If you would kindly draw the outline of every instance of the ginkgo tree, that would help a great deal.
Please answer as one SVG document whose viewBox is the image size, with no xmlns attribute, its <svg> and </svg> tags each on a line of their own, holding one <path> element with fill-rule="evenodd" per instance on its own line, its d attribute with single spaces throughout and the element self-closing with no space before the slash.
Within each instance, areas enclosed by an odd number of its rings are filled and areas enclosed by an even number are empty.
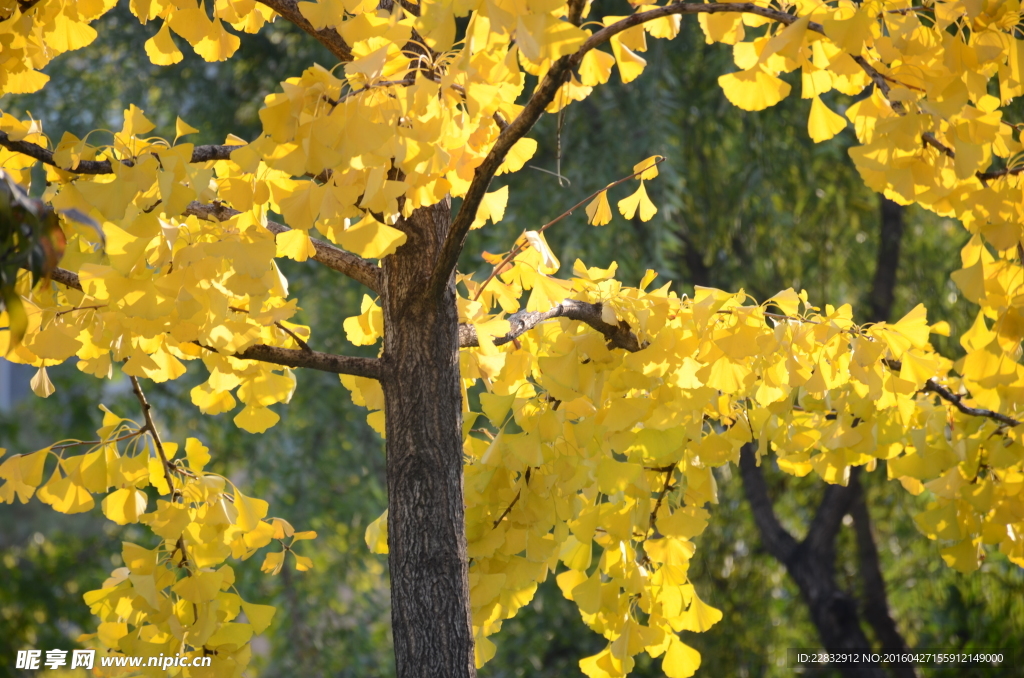
<svg viewBox="0 0 1024 678">
<path fill-rule="evenodd" d="M 182 120 L 160 137 L 141 109 L 128 108 L 122 129 L 49 139 L 34 119 L 0 118 L 3 169 L 26 185 L 40 162 L 48 178 L 43 197 L 59 214 L 80 213 L 102 225 L 102 232 L 62 219 L 67 251 L 48 281 L 34 288 L 28 271 L 16 281 L 25 317 L 4 316 L 0 347 L 10 359 L 39 367 L 32 386 L 40 396 L 53 392 L 45 369 L 76 356 L 78 369 L 100 378 L 128 374 L 143 416 L 137 422 L 106 410 L 95 441 L 58 441 L 46 449 L 8 456 L 0 468 L 2 501 L 39 499 L 68 514 L 96 505 L 116 524 L 143 523 L 155 534 L 150 544 L 124 543 L 123 566 L 85 600 L 99 620 L 93 643 L 109 654 L 215 656 L 210 669 L 182 669 L 184 675 L 238 675 L 249 662 L 251 636 L 267 628 L 274 610 L 237 595 L 230 558 L 245 559 L 273 542 L 262 569 L 311 566 L 296 543 L 309 538 L 225 477 L 205 470 L 212 453 L 196 438 L 163 440 L 142 385 L 179 378 L 197 360 L 210 376 L 190 396 L 206 415 L 234 411 L 234 424 L 256 434 L 274 425 L 295 387 L 297 368 L 334 372 L 386 441 L 388 510 L 366 530 L 369 547 L 389 557 L 397 675 L 471 676 L 495 653 L 493 637 L 550 575 L 608 646 L 579 665 L 592 678 L 627 675 L 641 652 L 660 658 L 666 676 L 692 676 L 701 660 L 680 634 L 707 631 L 721 616 L 696 594 L 687 569 L 716 497 L 714 467 L 738 462 L 741 448 L 753 444 L 787 473 L 847 484 L 852 468 L 884 466 L 909 492 L 934 499 L 915 521 L 950 567 L 973 572 L 989 547 L 1024 566 L 1024 454 L 1018 426 L 1024 386 L 1019 358 L 1024 316 L 1019 125 L 1003 112 L 1024 90 L 1020 7 L 1010 0 L 752 3 L 636 2 L 611 15 L 583 0 L 370 1 L 220 0 L 131 1 L 131 11 L 155 30 L 145 50 L 156 65 L 179 62 L 184 41 L 206 60 L 229 59 L 243 38 L 273 20 L 289 20 L 325 46 L 337 62 L 313 65 L 264 99 L 259 137 L 200 147 L 180 140 L 196 131 Z M 725 96 L 743 110 L 763 110 L 789 95 L 798 70 L 811 139 L 824 142 L 852 124 L 859 142 L 849 154 L 867 185 L 893 200 L 959 219 L 971 236 L 953 280 L 979 309 L 955 362 L 934 352 L 928 334 L 949 332 L 918 307 L 897 323 L 857 324 L 850 306 L 817 305 L 803 292 L 786 289 L 759 303 L 743 293 L 700 288 L 692 299 L 654 283 L 654 271 L 629 288 L 608 269 L 575 262 L 565 277 L 543 231 L 572 217 L 603 227 L 616 217 L 649 219 L 658 211 L 645 190 L 665 158 L 636 158 L 635 170 L 545 226 L 529 227 L 505 254 L 485 255 L 494 272 L 480 281 L 455 270 L 472 231 L 503 219 L 509 187 L 490 190 L 493 177 L 522 169 L 538 147 L 527 135 L 544 112 L 556 114 L 617 74 L 626 84 L 642 74 L 647 40 L 675 38 L 684 14 L 695 14 L 708 41 L 731 45 L 738 70 L 718 78 Z M 112 0 L 27 0 L 3 5 L 0 91 L 19 94 L 45 87 L 47 62 L 97 38 L 89 23 L 111 8 Z M 275 260 L 283 258 L 325 265 L 367 287 L 361 308 L 338 327 L 356 346 L 382 344 L 376 359 L 319 353 Z M 824 103 L 831 90 L 860 98 L 841 115 Z"/>
</svg>

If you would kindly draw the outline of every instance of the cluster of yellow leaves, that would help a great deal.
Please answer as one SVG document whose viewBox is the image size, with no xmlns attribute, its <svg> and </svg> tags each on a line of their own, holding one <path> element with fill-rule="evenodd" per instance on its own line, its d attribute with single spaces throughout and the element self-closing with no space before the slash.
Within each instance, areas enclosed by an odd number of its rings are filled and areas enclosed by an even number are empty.
<svg viewBox="0 0 1024 678">
<path fill-rule="evenodd" d="M 964 573 L 978 568 L 982 544 L 997 545 L 1013 562 L 1024 566 L 1024 451 L 1018 434 L 986 418 L 964 415 L 922 389 L 929 379 L 946 375 L 952 364 L 931 350 L 929 332 L 948 332 L 944 322 L 930 328 L 920 305 L 896 324 L 855 325 L 850 307 L 810 308 L 805 295 L 786 289 L 763 305 L 750 304 L 746 295 L 699 288 L 695 299 L 680 298 L 665 287 L 647 291 L 653 272 L 636 289 L 621 286 L 611 269 L 588 268 L 577 260 L 571 281 L 551 278 L 543 246 L 526 249 L 474 302 L 479 283 L 462 278 L 470 297 L 460 300 L 461 320 L 475 324 L 481 345 L 460 354 L 466 407 L 464 431 L 490 431 L 465 437 L 467 525 L 471 594 L 478 664 L 486 662 L 496 651 L 488 637 L 532 599 L 538 584 L 554 573 L 565 596 L 577 603 L 584 621 L 610 642 L 604 651 L 580 663 L 591 678 L 626 675 L 639 651 L 664 657 L 663 670 L 671 678 L 693 675 L 700 655 L 677 637 L 680 631 L 705 631 L 721 614 L 700 600 L 687 574 L 696 536 L 706 527 L 706 504 L 717 502 L 713 468 L 738 461 L 741 445 L 757 440 L 762 454 L 774 449 L 780 468 L 799 477 L 814 472 L 830 483 L 845 484 L 854 465 L 873 469 L 880 458 L 887 461 L 889 474 L 916 495 L 927 488 L 937 500 L 916 521 L 927 537 L 943 540 L 942 557 Z M 512 343 L 495 346 L 492 338 L 509 332 L 508 314 L 519 311 L 522 294 L 532 290 L 525 309 L 542 312 L 565 299 L 601 303 L 606 322 L 626 321 L 646 347 L 635 353 L 609 349 L 603 336 L 580 322 L 552 319 Z M 343 377 L 357 404 L 371 408 L 376 430 L 383 431 L 383 397 L 375 381 Z M 367 530 L 367 543 L 377 552 L 386 552 L 386 513 Z M 478 387 L 479 412 L 468 409 Z M 948 383 L 955 392 L 962 380 L 949 376 Z"/>
<path fill-rule="evenodd" d="M 702 289 L 692 301 L 661 289 L 623 287 L 609 270 L 574 266 L 571 281 L 553 277 L 560 264 L 538 231 L 523 233 L 523 251 L 485 288 L 465 278 L 460 318 L 476 327 L 480 345 L 460 356 L 467 404 L 466 431 L 489 422 L 488 436 L 466 436 L 467 532 L 470 540 L 473 619 L 481 665 L 495 650 L 489 639 L 551 573 L 609 647 L 580 664 L 591 678 L 625 675 L 640 651 L 663 657 L 667 676 L 692 676 L 700 659 L 676 634 L 707 629 L 719 615 L 697 597 L 686 570 L 716 491 L 711 468 L 736 461 L 740 446 L 755 439 L 788 472 L 845 484 L 851 467 L 886 461 L 888 473 L 915 494 L 927 489 L 936 501 L 916 519 L 923 533 L 943 543 L 942 558 L 964 572 L 978 568 L 982 544 L 995 546 L 1024 566 L 1024 448 L 1017 429 L 959 411 L 922 388 L 934 378 L 975 404 L 1020 418 L 1024 379 L 1019 357 L 1024 324 L 1020 158 L 1024 152 L 1016 125 L 1002 110 L 1024 91 L 1018 0 L 796 2 L 784 23 L 750 13 L 699 14 L 708 41 L 732 45 L 738 71 L 719 78 L 727 99 L 746 110 L 761 110 L 786 98 L 792 86 L 780 76 L 800 70 L 803 97 L 811 100 L 808 133 L 816 142 L 832 138 L 852 122 L 859 144 L 850 152 L 867 185 L 895 200 L 959 219 L 972 234 L 954 281 L 982 310 L 961 341 L 968 355 L 953 365 L 931 350 L 923 308 L 892 325 L 857 326 L 848 307 L 817 309 L 790 289 L 757 306 L 741 294 Z M 257 432 L 277 421 L 267 405 L 288 400 L 294 384 L 290 371 L 232 358 L 254 344 L 294 347 L 309 329 L 283 323 L 297 311 L 273 259 L 311 257 L 313 228 L 344 249 L 372 259 L 386 256 L 405 242 L 397 217 L 465 192 L 505 124 L 517 118 L 527 74 L 542 78 L 552 63 L 622 16 L 592 17 L 580 28 L 565 21 L 568 5 L 560 0 L 422 0 L 418 17 L 361 0 L 298 2 L 298 10 L 316 29 L 336 28 L 354 56 L 339 70 L 313 66 L 265 99 L 262 135 L 248 143 L 230 136 L 231 160 L 191 164 L 192 146 L 145 136 L 154 128 L 134 106 L 110 144 L 100 147 L 68 134 L 56 146 L 47 197 L 57 209 L 79 209 L 102 224 L 106 245 L 71 223 L 66 267 L 79 274 L 83 291 L 22 286 L 32 325 L 14 359 L 41 367 L 33 387 L 47 394 L 46 366 L 77 355 L 81 370 L 103 377 L 121 360 L 127 373 L 161 380 L 179 377 L 187 360 L 202 358 L 211 377 L 191 395 L 205 413 L 223 412 L 245 402 L 236 423 Z M 37 70 L 53 55 L 88 42 L 88 22 L 109 5 L 45 0 L 24 10 L 7 0 L 0 91 L 26 91 L 43 86 Z M 206 59 L 228 58 L 239 42 L 223 25 L 254 32 L 274 13 L 250 0 L 195 5 L 139 0 L 131 8 L 140 19 L 164 22 L 145 48 L 156 64 L 180 60 L 171 32 L 185 38 Z M 625 83 L 642 73 L 647 37 L 673 38 L 681 20 L 671 15 L 630 27 L 609 39 L 610 53 L 591 49 L 546 110 L 556 112 L 608 81 L 614 68 Z M 609 350 L 600 334 L 579 323 L 554 319 L 513 342 L 496 345 L 516 310 L 545 311 L 566 298 L 600 303 L 606 323 L 627 322 L 646 347 L 637 353 Z M 369 296 L 344 329 L 354 344 L 374 344 L 383 332 L 381 310 Z M 372 379 L 342 377 L 378 432 L 384 430 L 383 393 Z M 33 490 L 39 456 L 8 459 L 1 468 L 8 496 Z M 219 224 L 185 215 L 191 201 L 222 201 L 241 213 Z M 74 461 L 46 495 L 86 504 Z M 12 138 L 48 145 L 37 124 L 2 116 L 0 129 Z M 649 220 L 656 211 L 643 186 L 618 204 L 621 215 Z M 137 488 L 121 487 L 109 510 L 121 520 L 144 512 Z M 502 219 L 509 196 L 500 188 L 482 201 L 473 227 Z M 226 509 L 224 487 L 203 482 L 187 510 Z M 499 173 L 519 171 L 537 150 L 536 142 L 523 138 L 510 150 Z M 108 623 L 129 624 L 135 602 L 116 600 L 100 610 Z M 95 158 L 113 160 L 112 175 L 80 176 L 66 171 Z M 605 190 L 586 209 L 591 224 L 607 224 L 613 214 Z M 168 616 L 206 633 L 209 620 L 238 608 L 225 602 L 204 617 Z M 839 115 L 822 100 L 833 90 L 853 97 L 875 88 Z M 282 214 L 291 230 L 276 238 L 265 228 L 268 211 Z M 386 550 L 386 516 L 366 533 L 376 551 Z M 0 162 L 24 173 L 31 161 L 4 150 Z M 114 592 L 138 588 L 131 576 L 111 583 Z M 223 590 L 214 570 L 201 596 Z M 457 41 L 456 18 L 466 18 L 464 37 Z M 276 571 L 284 553 L 264 563 Z M 658 6 L 637 2 L 638 15 Z"/>
<path fill-rule="evenodd" d="M 190 164 L 193 145 L 143 141 L 136 136 L 152 130 L 152 125 L 134 106 L 126 112 L 124 129 L 114 137 L 119 152 L 106 148 L 104 154 L 139 158 L 131 167 L 114 162 L 116 173 L 68 181 L 50 200 L 57 209 L 77 209 L 93 216 L 102 226 L 105 242 L 98 244 L 95 231 L 67 222 L 68 249 L 60 265 L 79 274 L 82 291 L 51 284 L 32 290 L 27 276 L 20 282 L 30 325 L 24 342 L 8 351 L 9 332 L 0 332 L 0 351 L 11 360 L 44 368 L 76 356 L 78 369 L 102 379 L 111 376 L 114 362 L 123 362 L 124 373 L 160 382 L 180 377 L 185 371 L 184 361 L 202 359 L 211 378 L 191 391 L 193 401 L 203 412 L 215 414 L 236 408 L 235 392 L 245 406 L 234 418 L 238 426 L 259 433 L 280 419 L 268 406 L 290 400 L 295 381 L 290 369 L 229 357 L 257 344 L 299 348 L 293 336 L 309 338 L 308 328 L 286 322 L 297 310 L 297 301 L 287 299 L 288 286 L 273 260 L 282 246 L 265 227 L 265 213 L 243 212 L 225 222 L 212 222 L 179 214 L 190 201 L 212 195 L 214 185 L 237 190 L 230 161 L 219 162 L 208 168 Z M 96 150 L 67 134 L 55 153 L 68 166 L 96 158 Z M 0 128 L 26 134 L 32 131 L 7 116 Z M 52 178 L 66 181 L 71 175 L 53 169 Z M 165 206 L 178 217 L 152 209 Z M 49 395 L 41 385 L 37 393 Z"/>
<path fill-rule="evenodd" d="M 263 570 L 276 573 L 294 542 L 315 537 L 315 532 L 296 533 L 282 518 L 267 519 L 268 502 L 245 495 L 225 477 L 203 471 L 210 458 L 209 450 L 194 438 L 188 438 L 180 455 L 177 443 L 147 443 L 147 430 L 104 409 L 103 426 L 97 432 L 99 441 L 60 443 L 30 454 L 11 456 L 0 465 L 0 503 L 26 502 L 34 495 L 61 513 L 87 512 L 96 504 L 93 495 L 103 495 L 102 512 L 119 526 L 138 523 L 148 526 L 161 542 L 153 549 L 124 541 L 121 555 L 124 566 L 115 570 L 99 589 L 85 593 L 85 600 L 99 620 L 98 632 L 79 639 L 93 642 L 106 654 L 140 656 L 181 655 L 215 657 L 211 667 L 183 669 L 185 676 L 240 675 L 250 661 L 250 638 L 269 627 L 275 608 L 243 601 L 234 588 L 235 576 L 227 558 L 246 559 L 275 539 L 284 545 L 284 551 L 267 554 Z M 313 566 L 309 558 L 295 554 L 299 571 Z M 86 446 L 89 451 L 71 456 L 67 452 Z M 48 467 L 49 479 L 43 482 Z"/>
<path fill-rule="evenodd" d="M 97 32 L 88 25 L 116 5 L 116 0 L 39 0 L 35 2 L 3 0 L 0 4 L 0 42 L 3 46 L 0 56 L 0 93 L 30 93 L 41 89 L 50 78 L 39 71 L 60 54 L 87 46 L 96 38 Z"/>
<path fill-rule="evenodd" d="M 1024 40 L 1019 36 L 1020 6 L 1016 0 L 986 2 L 940 1 L 923 5 L 905 0 L 854 3 L 843 0 L 837 3 L 795 2 L 798 21 L 751 36 L 747 31 L 768 21 L 760 17 L 728 13 L 700 17 L 707 41 L 731 44 L 739 71 L 719 78 L 727 97 L 739 107 L 754 111 L 774 104 L 789 94 L 790 86 L 778 75 L 800 70 L 803 97 L 813 99 L 808 128 L 816 142 L 830 138 L 846 127 L 846 120 L 829 109 L 819 98 L 833 89 L 853 97 L 872 84 L 872 77 L 854 58 L 864 59 L 878 74 L 873 92 L 847 108 L 844 115 L 852 123 L 860 145 L 851 149 L 852 158 L 868 186 L 903 204 L 916 203 L 943 216 L 956 217 L 973 236 L 962 252 L 963 268 L 952 275 L 966 298 L 982 307 L 974 327 L 961 341 L 968 354 L 959 371 L 976 404 L 996 410 L 1013 408 L 1024 399 L 1024 371 L 1018 361 L 1024 328 L 1024 271 L 1020 249 L 1024 239 L 1024 188 L 1019 172 L 1024 154 L 1019 121 L 1005 118 L 1003 109 L 1024 93 Z M 822 25 L 824 34 L 809 29 L 811 20 Z"/>
</svg>

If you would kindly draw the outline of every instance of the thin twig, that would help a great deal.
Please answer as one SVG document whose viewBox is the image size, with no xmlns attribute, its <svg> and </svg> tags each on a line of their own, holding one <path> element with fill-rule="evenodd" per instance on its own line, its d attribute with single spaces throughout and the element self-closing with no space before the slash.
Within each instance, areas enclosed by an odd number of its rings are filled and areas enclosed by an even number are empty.
<svg viewBox="0 0 1024 678">
<path fill-rule="evenodd" d="M 507 516 L 508 516 L 521 497 L 522 487 L 520 487 L 512 501 L 499 517 L 493 523 L 492 529 L 496 528 L 503 520 Z M 528 485 L 530 478 L 532 467 L 528 467 L 524 475 L 525 486 Z"/>
<path fill-rule="evenodd" d="M 273 325 L 280 329 L 290 336 L 300 347 L 303 351 L 312 353 L 313 351 L 309 345 L 295 333 L 286 327 L 279 321 L 275 321 Z M 229 306 L 229 310 L 242 313 L 249 314 L 248 310 L 233 306 Z"/>
<path fill-rule="evenodd" d="M 172 466 L 166 456 L 161 438 L 152 417 L 151 406 L 146 398 L 136 377 L 130 375 L 133 391 L 141 406 L 146 423 L 139 431 L 149 433 L 154 442 L 154 446 L 161 461 L 165 479 L 169 489 L 172 503 L 176 496 L 181 497 L 180 492 L 175 488 L 171 471 Z M 178 566 L 186 571 L 186 576 L 191 576 L 192 572 L 188 567 L 189 559 L 184 540 L 183 535 L 177 539 L 175 552 L 180 551 L 181 557 Z"/>
<path fill-rule="evenodd" d="M 662 156 L 651 165 L 613 182 L 593 193 L 538 229 L 538 233 L 542 233 L 552 226 L 569 216 L 576 210 L 596 197 L 601 193 L 632 179 L 664 162 L 666 158 Z M 508 255 L 498 264 L 494 268 L 489 276 L 481 285 L 474 296 L 473 301 L 478 300 L 489 282 L 501 271 L 503 267 L 514 259 L 520 253 L 530 246 L 528 241 L 521 243 L 517 242 Z"/>
</svg>

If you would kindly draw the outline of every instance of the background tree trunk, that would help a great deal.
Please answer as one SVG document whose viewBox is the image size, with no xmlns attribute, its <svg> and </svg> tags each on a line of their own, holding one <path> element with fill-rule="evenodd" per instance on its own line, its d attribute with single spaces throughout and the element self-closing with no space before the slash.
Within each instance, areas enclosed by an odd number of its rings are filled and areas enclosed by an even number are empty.
<svg viewBox="0 0 1024 678">
<path fill-rule="evenodd" d="M 385 396 L 389 548 L 393 630 L 397 677 L 463 678 L 475 675 L 469 596 L 462 479 L 462 405 L 458 348 L 458 318 L 453 274 L 440 299 L 429 293 L 427 283 L 450 224 L 450 200 L 435 206 L 421 209 L 395 225 L 408 235 L 407 243 L 383 261 L 382 300 L 385 327 L 384 346 L 385 378 L 381 381 Z"/>
<path fill-rule="evenodd" d="M 834 652 L 870 649 L 870 644 L 861 625 L 861 617 L 855 599 L 837 584 L 835 574 L 835 541 L 845 515 L 850 514 L 854 520 L 859 557 L 858 568 L 863 584 L 863 615 L 883 648 L 891 650 L 905 650 L 906 644 L 889 612 L 885 583 L 872 531 L 869 510 L 860 480 L 860 469 L 852 469 L 847 487 L 832 485 L 827 487 L 805 539 L 799 543 L 778 521 L 761 469 L 755 460 L 756 442 L 744 447 L 740 463 L 744 489 L 766 550 L 784 565 L 801 592 L 825 649 Z M 901 242 L 904 230 L 903 206 L 880 196 L 879 217 L 879 238 L 875 270 L 868 298 L 870 322 L 884 322 L 890 318 L 894 301 Z M 837 666 L 844 678 L 881 678 L 884 674 L 880 666 L 867 664 L 846 664 Z M 897 678 L 916 678 L 918 672 L 912 663 L 890 665 L 889 672 Z"/>
</svg>

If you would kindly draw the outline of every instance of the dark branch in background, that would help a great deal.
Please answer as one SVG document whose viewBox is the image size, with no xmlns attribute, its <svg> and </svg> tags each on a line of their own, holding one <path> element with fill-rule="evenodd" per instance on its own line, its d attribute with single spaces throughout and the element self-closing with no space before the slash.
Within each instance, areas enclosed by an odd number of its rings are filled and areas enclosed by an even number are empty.
<svg viewBox="0 0 1024 678">
<path fill-rule="evenodd" d="M 804 540 L 799 543 L 781 525 L 775 515 L 762 472 L 753 458 L 756 444 L 751 443 L 741 452 L 741 471 L 745 493 L 754 513 L 755 521 L 767 550 L 783 564 L 801 591 L 823 643 L 831 650 L 870 648 L 861 625 L 856 603 L 850 594 L 838 586 L 835 575 L 836 541 L 845 515 L 855 512 L 859 561 L 858 568 L 864 592 L 864 618 L 871 625 L 878 640 L 886 650 L 904 649 L 906 644 L 890 615 L 883 574 L 871 531 L 870 516 L 860 482 L 861 468 L 851 468 L 847 487 L 832 485 L 827 486 Z M 879 241 L 874 275 L 868 297 L 871 322 L 887 321 L 892 313 L 902 236 L 904 231 L 903 207 L 880 197 Z M 864 665 L 859 667 L 842 667 L 844 676 L 882 676 L 879 665 Z M 893 663 L 891 669 L 897 678 L 917 678 L 913 663 Z M 875 83 L 887 93 L 888 84 L 880 75 Z"/>
<path fill-rule="evenodd" d="M 495 345 L 502 345 L 512 341 L 545 320 L 562 317 L 586 323 L 603 335 L 608 342 L 610 348 L 621 348 L 634 353 L 643 348 L 627 323 L 622 321 L 615 325 L 605 322 L 602 318 L 602 305 L 598 303 L 591 303 L 574 300 L 565 300 L 546 312 L 520 311 L 506 318 L 511 323 L 511 330 L 506 336 L 494 338 Z M 462 323 L 459 327 L 459 348 L 479 346 L 478 339 L 475 326 Z"/>
<path fill-rule="evenodd" d="M 746 496 L 751 506 L 753 516 L 765 548 L 774 558 L 785 565 L 792 560 L 799 544 L 793 536 L 780 522 L 775 512 L 773 503 L 768 493 L 768 488 L 755 456 L 756 443 L 748 443 L 741 449 L 740 468 Z"/>
<path fill-rule="evenodd" d="M 764 477 L 755 457 L 757 442 L 742 446 L 740 458 L 740 468 L 744 489 L 766 550 L 784 565 L 788 573 L 799 588 L 823 644 L 829 652 L 843 652 L 868 649 L 870 645 L 860 625 L 856 602 L 836 584 L 834 568 L 834 534 L 828 534 L 847 512 L 855 493 L 851 487 L 829 486 L 806 538 L 799 543 L 782 525 L 776 516 Z M 878 664 L 840 664 L 839 669 L 844 678 L 884 678 L 884 673 Z"/>
<path fill-rule="evenodd" d="M 901 244 L 904 228 L 904 207 L 880 195 L 880 228 L 875 270 L 869 297 L 869 322 L 887 322 L 892 314 Z"/>
<path fill-rule="evenodd" d="M 316 261 L 359 282 L 379 294 L 380 280 L 380 269 L 373 263 L 319 239 L 311 239 L 317 253 L 312 258 Z M 205 204 L 193 200 L 183 213 L 187 215 L 194 215 L 206 220 L 226 221 L 241 212 L 219 203 Z M 291 231 L 288 226 L 268 220 L 266 228 L 276 235 Z"/>
<path fill-rule="evenodd" d="M 306 368 L 331 373 L 353 375 L 376 379 L 380 379 L 383 374 L 383 365 L 379 359 L 336 355 L 312 350 L 307 346 L 301 350 L 265 345 L 255 345 L 237 354 L 226 354 L 237 359 L 254 360 L 294 368 Z M 51 279 L 70 288 L 82 291 L 79 275 L 65 269 L 57 268 L 51 275 Z M 194 341 L 200 347 L 216 352 L 213 348 Z"/>
<path fill-rule="evenodd" d="M 353 56 L 350 48 L 339 33 L 333 28 L 316 29 L 301 13 L 296 0 L 257 0 L 262 4 L 270 8 L 324 45 L 335 57 L 344 62 L 351 61 Z"/>
<path fill-rule="evenodd" d="M 0 145 L 10 150 L 33 158 L 43 163 L 65 171 L 93 175 L 114 173 L 110 161 L 81 160 L 75 169 L 63 168 L 55 162 L 52 151 L 34 143 L 22 141 L 14 141 L 5 132 L 0 132 Z M 230 158 L 230 153 L 242 146 L 214 145 L 194 146 L 191 163 L 200 163 L 215 160 L 226 160 Z M 133 166 L 135 161 L 125 158 L 121 163 L 127 166 Z M 158 157 L 158 153 L 150 150 L 146 152 Z"/>
<path fill-rule="evenodd" d="M 907 645 L 890 613 L 886 590 L 886 584 L 880 565 L 880 560 L 872 529 L 867 500 L 867 492 L 856 475 L 851 478 L 850 485 L 855 488 L 855 496 L 850 508 L 858 551 L 858 568 L 862 585 L 861 592 L 864 616 L 881 646 L 887 650 L 903 651 L 907 649 Z M 890 666 L 896 678 L 917 678 L 917 671 L 912 663 L 892 663 Z"/>
<path fill-rule="evenodd" d="M 856 491 L 850 509 L 857 544 L 858 571 L 861 581 L 861 599 L 863 615 L 881 646 L 888 650 L 903 650 L 908 647 L 891 614 L 885 580 L 873 533 L 866 489 L 858 474 L 851 474 L 850 485 Z M 879 238 L 876 256 L 876 265 L 869 300 L 869 321 L 874 322 L 887 322 L 892 318 L 902 239 L 905 228 L 905 207 L 879 195 Z M 892 663 L 890 667 L 896 678 L 918 678 L 914 663 Z"/>
</svg>

